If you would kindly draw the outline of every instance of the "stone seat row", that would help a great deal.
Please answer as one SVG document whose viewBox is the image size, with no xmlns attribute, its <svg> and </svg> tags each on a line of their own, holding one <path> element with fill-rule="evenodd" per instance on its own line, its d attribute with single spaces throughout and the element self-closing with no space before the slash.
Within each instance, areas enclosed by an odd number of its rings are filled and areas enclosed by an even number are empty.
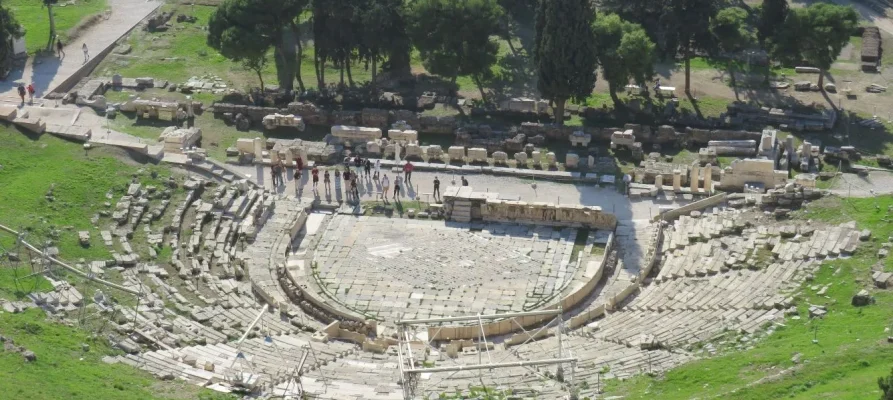
<svg viewBox="0 0 893 400">
<path fill-rule="evenodd" d="M 672 348 L 684 346 L 709 339 L 726 330 L 732 330 L 753 333 L 765 323 L 783 315 L 783 311 L 774 309 L 766 310 L 737 308 L 739 309 L 701 311 L 679 310 L 663 312 L 637 311 L 621 311 L 612 314 L 598 324 L 598 331 L 593 334 L 595 338 L 612 341 L 630 346 L 638 344 L 643 335 L 651 335 L 661 347 Z"/>
<path fill-rule="evenodd" d="M 801 261 L 773 263 L 765 270 L 756 271 L 750 270 L 732 271 L 703 278 L 671 280 L 663 282 L 657 281 L 648 287 L 633 301 L 627 307 L 632 310 L 649 311 L 667 311 L 680 309 L 697 310 L 743 308 L 788 308 L 793 304 L 793 300 L 780 292 L 794 288 L 805 274 L 813 270 L 812 263 Z"/>
</svg>

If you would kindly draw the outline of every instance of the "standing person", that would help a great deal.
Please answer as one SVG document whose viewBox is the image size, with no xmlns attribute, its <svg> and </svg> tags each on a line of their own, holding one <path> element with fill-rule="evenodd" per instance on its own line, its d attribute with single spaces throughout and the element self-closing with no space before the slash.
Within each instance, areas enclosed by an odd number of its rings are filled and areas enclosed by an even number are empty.
<svg viewBox="0 0 893 400">
<path fill-rule="evenodd" d="M 381 163 L 380 159 L 377 159 L 375 163 L 375 169 L 373 177 L 374 180 L 378 180 L 380 174 L 381 168 Z"/>
<path fill-rule="evenodd" d="M 302 176 L 302 170 L 297 168 L 294 169 L 294 174 L 293 174 L 295 182 L 295 193 L 297 194 L 300 192 Z"/>
<path fill-rule="evenodd" d="M 359 185 L 358 180 L 358 174 L 352 174 L 352 179 L 351 181 L 352 185 L 352 189 L 354 193 L 356 199 L 358 203 L 360 199 L 360 197 L 358 189 Z"/>
<path fill-rule="evenodd" d="M 436 201 L 440 196 L 440 182 L 437 176 L 435 176 L 433 183 L 434 186 L 433 191 L 433 195 Z"/>
<path fill-rule="evenodd" d="M 368 159 L 366 159 L 364 165 L 365 173 L 367 178 L 371 176 L 371 170 L 372 164 L 370 160 Z"/>
<path fill-rule="evenodd" d="M 388 177 L 385 173 L 381 181 L 382 189 L 380 193 L 380 196 L 386 203 L 387 199 L 387 193 L 389 190 L 390 186 L 390 182 Z"/>
<path fill-rule="evenodd" d="M 303 160 L 299 155 L 296 159 L 296 168 L 300 170 L 303 170 L 304 166 L 304 164 Z"/>
<path fill-rule="evenodd" d="M 358 175 L 362 173 L 363 167 L 363 159 L 359 156 L 357 156 L 354 161 L 355 163 L 356 171 L 356 175 Z"/>
<path fill-rule="evenodd" d="M 629 174 L 624 174 L 623 178 L 625 195 L 629 197 L 630 190 L 630 186 L 632 179 L 631 175 Z"/>
<path fill-rule="evenodd" d="M 399 201 L 398 195 L 399 195 L 401 180 L 401 178 L 398 174 L 395 178 L 394 183 L 394 187 L 393 196 L 395 201 Z"/>
<path fill-rule="evenodd" d="M 89 59 L 89 52 L 86 44 L 85 42 L 82 46 L 82 48 L 84 55 L 84 63 L 86 63 Z"/>
<path fill-rule="evenodd" d="M 469 182 L 467 180 L 463 175 L 461 178 L 462 187 L 463 186 L 469 186 Z"/>
<path fill-rule="evenodd" d="M 18 93 L 21 98 L 21 104 L 24 105 L 25 103 L 25 95 L 26 91 L 25 88 L 23 84 L 19 84 L 17 89 Z"/>
<path fill-rule="evenodd" d="M 408 185 L 412 184 L 411 183 L 411 175 L 414 168 L 413 164 L 411 162 L 407 161 L 403 168 L 405 175 L 405 183 Z"/>
<path fill-rule="evenodd" d="M 275 189 L 277 186 L 277 171 L 278 165 L 276 164 L 272 164 L 271 167 L 271 177 L 272 187 Z"/>
<path fill-rule="evenodd" d="M 351 195 L 351 190 L 349 186 L 351 182 L 351 175 L 350 168 L 349 165 L 343 173 L 342 176 L 344 182 L 344 186 L 346 190 L 346 197 L 349 199 Z"/>
<path fill-rule="evenodd" d="M 28 85 L 27 90 L 29 97 L 29 102 L 33 104 L 33 101 L 36 90 L 34 89 L 33 82 Z"/>
<path fill-rule="evenodd" d="M 63 44 L 61 40 L 57 38 L 57 40 L 56 47 L 58 56 L 60 60 L 64 58 L 65 54 L 63 48 Z"/>
<path fill-rule="evenodd" d="M 319 173 L 318 169 L 315 165 L 314 167 L 311 171 L 312 177 L 312 185 L 314 193 L 318 193 L 318 189 Z"/>
</svg>

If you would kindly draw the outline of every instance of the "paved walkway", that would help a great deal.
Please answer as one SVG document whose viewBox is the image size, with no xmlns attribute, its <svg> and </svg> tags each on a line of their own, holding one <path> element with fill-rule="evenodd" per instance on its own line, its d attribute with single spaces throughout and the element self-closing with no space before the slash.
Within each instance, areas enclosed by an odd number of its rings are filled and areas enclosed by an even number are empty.
<svg viewBox="0 0 893 400">
<path fill-rule="evenodd" d="M 482 174 L 469 174 L 466 178 L 475 191 L 486 191 L 499 193 L 502 198 L 532 202 L 548 202 L 564 204 L 575 204 L 601 207 L 606 211 L 614 214 L 621 220 L 648 219 L 658 214 L 660 205 L 680 206 L 689 202 L 684 200 L 674 203 L 649 200 L 632 201 L 612 187 L 602 187 L 592 184 L 579 184 L 552 182 Z M 433 180 L 436 175 L 441 181 L 441 192 L 447 187 L 461 185 L 461 177 L 432 172 L 415 171 L 412 176 L 412 185 L 402 186 L 398 198 L 409 208 L 414 201 L 433 202 Z M 285 184 L 275 189 L 281 193 L 296 194 L 301 197 L 310 199 L 317 197 L 313 191 L 309 170 L 305 170 L 299 185 L 294 184 L 293 170 L 289 169 L 284 175 Z M 270 168 L 258 165 L 244 166 L 227 165 L 228 167 L 250 177 L 253 181 L 269 189 L 273 189 Z M 335 180 L 333 173 L 331 190 L 326 193 L 321 170 L 318 196 L 320 200 L 330 202 L 343 201 L 346 189 L 340 179 Z M 371 201 L 379 198 L 382 190 L 380 183 L 362 175 L 359 189 L 361 201 Z M 390 171 L 383 171 L 389 178 L 391 183 L 387 201 L 393 202 L 393 191 L 395 174 Z"/>
<path fill-rule="evenodd" d="M 113 45 L 116 41 L 152 12 L 164 2 L 157 0 L 108 0 L 111 13 L 109 17 L 84 33 L 72 43 L 66 43 L 64 49 L 65 55 L 61 60 L 54 55 L 50 56 L 30 57 L 27 62 L 24 69 L 12 71 L 5 81 L 0 81 L 0 102 L 15 103 L 21 102 L 16 93 L 15 81 L 20 80 L 26 84 L 34 82 L 37 97 L 42 97 L 60 85 L 72 76 L 78 73 L 85 64 L 82 46 L 86 42 L 90 56 L 99 54 L 106 48 Z M 45 40 L 45 38 L 31 38 L 28 40 Z"/>
</svg>

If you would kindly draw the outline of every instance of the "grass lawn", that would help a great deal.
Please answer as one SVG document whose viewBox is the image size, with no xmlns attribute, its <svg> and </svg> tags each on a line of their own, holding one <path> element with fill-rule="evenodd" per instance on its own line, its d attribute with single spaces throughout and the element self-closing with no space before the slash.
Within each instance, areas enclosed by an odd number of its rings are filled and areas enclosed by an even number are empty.
<svg viewBox="0 0 893 400">
<path fill-rule="evenodd" d="M 26 43 L 28 54 L 34 53 L 45 48 L 49 38 L 50 29 L 47 9 L 43 6 L 43 2 L 38 0 L 8 0 L 3 3 L 12 10 L 17 20 L 26 29 Z M 63 6 L 61 2 L 53 8 L 56 31 L 63 39 L 63 43 L 68 41 L 67 32 L 88 16 L 103 12 L 107 7 L 107 0 L 74 0 L 72 4 Z"/>
<path fill-rule="evenodd" d="M 0 331 L 5 337 L 13 339 L 17 345 L 26 347 L 37 355 L 37 361 L 28 364 L 18 352 L 0 352 L 0 392 L 4 393 L 3 398 L 40 400 L 61 399 L 116 399 L 121 400 L 136 399 L 233 399 L 228 395 L 222 395 L 184 382 L 156 380 L 149 374 L 122 364 L 113 365 L 102 362 L 100 358 L 117 352 L 108 346 L 104 336 L 97 340 L 90 337 L 89 333 L 57 323 L 47 321 L 41 309 L 30 309 L 22 314 L 0 314 Z M 82 344 L 89 344 L 89 351 L 83 352 Z"/>
<path fill-rule="evenodd" d="M 853 258 L 825 261 L 813 282 L 805 283 L 798 298 L 799 319 L 789 319 L 776 325 L 774 333 L 748 350 L 733 352 L 689 363 L 656 378 L 644 376 L 622 382 L 613 380 L 607 387 L 607 395 L 622 395 L 629 399 L 687 399 L 692 398 L 759 399 L 789 398 L 800 399 L 877 399 L 881 395 L 876 383 L 878 377 L 889 375 L 893 356 L 893 345 L 887 343 L 888 329 L 893 321 L 893 293 L 871 288 L 871 268 L 878 262 L 875 255 L 880 245 L 893 231 L 893 227 L 884 221 L 887 217 L 887 206 L 893 205 L 893 198 L 886 196 L 876 199 L 859 199 L 843 200 L 834 196 L 811 203 L 805 211 L 797 211 L 800 217 L 837 223 L 856 219 L 860 228 L 872 230 L 872 240 L 862 243 Z M 877 300 L 876 304 L 858 308 L 850 305 L 851 297 L 862 288 L 868 288 Z M 807 308 L 810 304 L 827 305 L 829 313 L 823 320 L 809 320 Z M 825 296 L 818 296 L 811 286 L 831 285 Z M 891 272 L 893 264 L 887 259 L 877 266 Z M 794 364 L 791 359 L 796 352 L 801 354 L 801 364 Z"/>
<path fill-rule="evenodd" d="M 98 228 L 106 226 L 110 221 L 106 218 L 100 219 L 98 227 L 92 225 L 90 219 L 100 210 L 105 209 L 103 203 L 108 201 L 114 204 L 126 190 L 126 186 L 137 167 L 128 165 L 116 160 L 109 149 L 99 148 L 90 150 L 90 155 L 86 156 L 80 145 L 62 140 L 49 135 L 32 136 L 21 133 L 16 129 L 0 125 L 0 186 L 0 223 L 20 231 L 24 229 L 31 231 L 26 239 L 35 245 L 45 239 L 52 230 L 59 230 L 59 239 L 55 241 L 63 259 L 74 260 L 81 258 L 93 260 L 110 258 L 107 248 L 102 245 Z M 147 175 L 140 178 L 143 183 L 159 184 L 170 175 L 169 170 L 153 166 L 145 169 L 159 172 L 158 179 L 153 180 Z M 93 243 L 91 247 L 85 248 L 79 245 L 77 234 L 81 230 L 90 231 Z M 0 245 L 11 246 L 13 239 L 7 235 L 0 235 Z M 49 202 L 44 196 L 53 184 L 55 201 Z M 113 195 L 112 199 L 107 199 L 105 194 L 111 190 Z"/>
</svg>

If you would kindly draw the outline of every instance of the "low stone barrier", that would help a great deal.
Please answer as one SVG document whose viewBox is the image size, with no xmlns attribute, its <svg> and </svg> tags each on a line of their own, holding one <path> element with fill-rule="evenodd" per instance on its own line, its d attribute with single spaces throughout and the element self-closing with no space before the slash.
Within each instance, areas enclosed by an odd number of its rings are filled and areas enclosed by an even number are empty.
<svg viewBox="0 0 893 400">
<path fill-rule="evenodd" d="M 652 221 L 672 221 L 683 215 L 687 215 L 693 211 L 699 211 L 725 202 L 728 195 L 725 193 L 721 193 L 716 195 L 706 198 L 666 212 L 653 217 Z"/>
</svg>

